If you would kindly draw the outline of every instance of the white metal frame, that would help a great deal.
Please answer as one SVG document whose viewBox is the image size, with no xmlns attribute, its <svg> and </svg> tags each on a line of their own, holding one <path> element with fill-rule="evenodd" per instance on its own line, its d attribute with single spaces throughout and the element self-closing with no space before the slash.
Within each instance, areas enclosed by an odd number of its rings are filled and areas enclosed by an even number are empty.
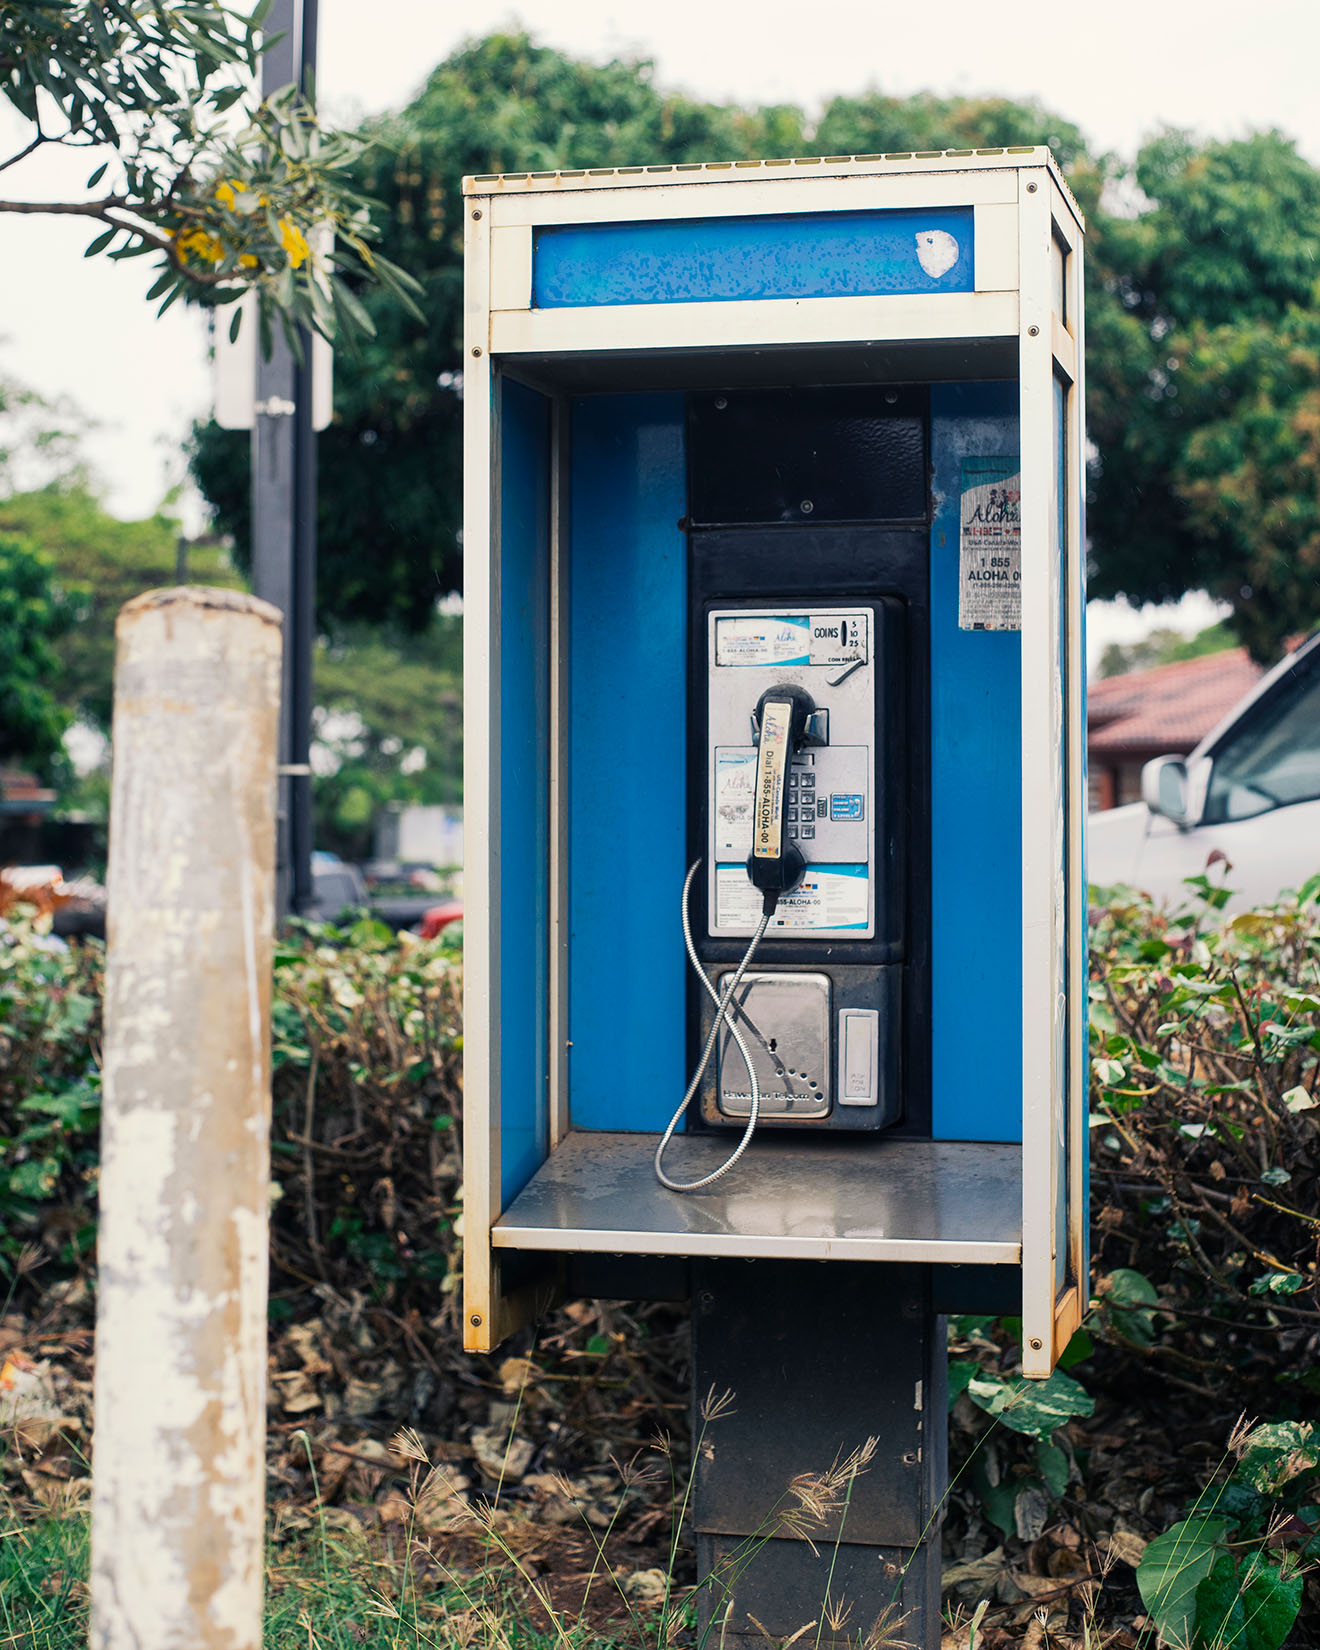
<svg viewBox="0 0 1320 1650">
<path fill-rule="evenodd" d="M 1023 1187 L 1022 1230 L 1024 1368 L 1029 1375 L 1047 1375 L 1085 1310 L 1086 991 L 1085 888 L 1081 875 L 1084 810 L 1082 455 L 1081 215 L 1047 149 L 1037 148 L 477 177 L 464 180 L 467 239 L 465 318 L 465 804 L 467 811 L 465 1010 L 465 1335 L 474 1351 L 492 1347 L 534 1306 L 502 1292 L 491 1228 L 499 1215 L 500 1074 L 495 1010 L 499 976 L 499 660 L 498 385 L 491 359 L 516 372 L 520 357 L 711 349 L 903 340 L 1018 339 L 1022 458 Z M 974 290 L 968 293 L 536 310 L 531 307 L 533 235 L 537 225 L 921 207 L 971 206 L 976 240 Z M 566 915 L 564 672 L 568 588 L 560 527 L 565 508 L 555 480 L 551 524 L 551 782 L 549 968 L 551 1045 L 549 1130 L 552 1148 L 567 1128 L 565 1043 Z M 1068 383 L 1066 542 L 1062 568 L 1052 549 L 1054 375 Z M 1069 319 L 1053 310 L 1051 257 L 1055 236 L 1068 248 Z M 1066 1201 L 1067 1272 L 1059 1289 L 1055 1210 L 1058 1197 Z M 553 416 L 553 474 L 561 475 L 568 440 L 561 404 Z M 1060 636 L 1060 578 L 1067 595 Z"/>
</svg>

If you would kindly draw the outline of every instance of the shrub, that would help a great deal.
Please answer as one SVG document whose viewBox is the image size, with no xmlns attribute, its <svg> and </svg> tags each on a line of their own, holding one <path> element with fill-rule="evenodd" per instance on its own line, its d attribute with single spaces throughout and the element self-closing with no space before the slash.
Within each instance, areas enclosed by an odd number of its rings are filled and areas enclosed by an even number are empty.
<svg viewBox="0 0 1320 1650">
<path fill-rule="evenodd" d="M 1229 895 L 1205 877 L 1191 879 L 1197 899 L 1171 915 L 1134 896 L 1117 894 L 1093 916 L 1091 959 L 1092 1127 L 1092 1222 L 1101 1319 L 1107 1337 L 1140 1361 L 1155 1361 L 1175 1382 L 1206 1393 L 1233 1382 L 1253 1410 L 1290 1413 L 1313 1405 L 1320 1378 L 1309 1350 L 1320 1327 L 1316 1282 L 1320 1164 L 1320 877 L 1278 905 L 1213 922 Z"/>
<path fill-rule="evenodd" d="M 364 921 L 349 929 L 296 927 L 276 948 L 273 1009 L 272 1253 L 274 1310 L 279 1315 L 281 1288 L 327 1283 L 343 1293 L 366 1290 L 395 1303 L 417 1287 L 451 1289 L 457 1240 L 454 1207 L 460 1180 L 460 1001 L 457 939 L 451 934 L 431 943 L 396 937 L 379 923 Z M 64 1273 L 89 1265 L 95 1228 L 103 947 L 95 940 L 69 945 L 49 936 L 49 918 L 17 914 L 0 928 L 0 1263 L 11 1276 L 25 1246 L 37 1243 Z"/>
</svg>

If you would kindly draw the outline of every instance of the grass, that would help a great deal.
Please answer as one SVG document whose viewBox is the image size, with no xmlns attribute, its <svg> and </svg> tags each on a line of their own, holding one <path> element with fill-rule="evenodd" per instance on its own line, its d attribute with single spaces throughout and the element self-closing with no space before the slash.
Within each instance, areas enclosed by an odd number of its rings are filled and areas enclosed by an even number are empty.
<svg viewBox="0 0 1320 1650">
<path fill-rule="evenodd" d="M 564 1567 L 565 1547 L 548 1547 L 535 1517 L 499 1505 L 504 1473 L 492 1498 L 468 1500 L 455 1490 L 445 1465 L 432 1465 L 419 1435 L 406 1428 L 393 1439 L 394 1482 L 363 1524 L 350 1508 L 324 1505 L 309 1440 L 299 1433 L 314 1478 L 311 1503 L 276 1502 L 268 1531 L 263 1643 L 267 1650 L 660 1650 L 723 1650 L 738 1582 L 759 1549 L 775 1536 L 805 1541 L 825 1561 L 829 1575 L 812 1619 L 782 1641 L 761 1627 L 768 1650 L 819 1650 L 825 1635 L 861 1650 L 911 1650 L 897 1594 L 874 1623 L 849 1628 L 849 1603 L 833 1597 L 834 1561 L 856 1478 L 867 1470 L 878 1441 L 873 1439 L 823 1472 L 799 1474 L 776 1499 L 756 1533 L 737 1546 L 694 1591 L 674 1588 L 679 1535 L 691 1487 L 691 1474 L 677 1475 L 665 1440 L 658 1441 L 652 1462 L 620 1467 L 621 1493 L 603 1529 L 583 1518 L 588 1568 Z M 87 1643 L 89 1526 L 85 1477 L 46 1483 L 24 1474 L 39 1501 L 20 1501 L 0 1490 L 0 1650 L 80 1650 Z M 652 1483 L 668 1501 L 669 1547 L 664 1573 L 617 1567 L 605 1554 L 631 1488 Z M 1235 1559 L 1224 1579 L 1240 1596 L 1219 1601 L 1256 1630 L 1253 1650 L 1278 1650 L 1297 1609 L 1283 1619 L 1284 1566 L 1242 1551 L 1251 1561 L 1239 1579 Z M 1211 1543 L 1193 1534 L 1166 1554 L 1168 1573 L 1142 1583 L 1150 1613 L 1135 1641 L 1139 1650 L 1153 1650 L 1156 1626 L 1220 1556 L 1237 1550 L 1222 1532 Z M 1112 1559 L 1077 1592 L 1083 1618 L 1072 1636 L 1046 1603 L 1034 1611 L 1023 1643 L 1046 1650 L 1057 1627 L 1059 1643 L 1090 1648 L 1109 1638 L 1097 1617 L 1097 1599 Z M 1253 1472 L 1270 1449 L 1283 1476 L 1308 1473 L 1314 1458 L 1294 1447 L 1298 1427 L 1238 1425 L 1228 1448 L 1235 1459 L 1250 1448 Z M 948 1636 L 960 1650 L 981 1650 L 984 1600 L 969 1619 L 956 1612 Z M 1198 1619 L 1201 1650 L 1229 1650 L 1242 1638 Z M 697 1451 L 731 1399 L 711 1394 L 701 1407 Z M 644 1575 L 663 1583 L 649 1605 L 630 1595 L 628 1581 Z M 1191 1582 L 1179 1580 L 1198 1563 L 1197 1540 L 1209 1555 Z M 562 1481 L 563 1495 L 581 1512 L 570 1483 Z M 1216 1511 L 1223 1484 L 1202 1513 Z M 1164 1541 L 1192 1527 L 1179 1524 Z"/>
<path fill-rule="evenodd" d="M 463 1578 L 449 1584 L 433 1574 L 424 1579 L 399 1551 L 346 1529 L 281 1530 L 279 1512 L 275 1512 L 267 1551 L 264 1643 L 268 1650 L 413 1650 L 441 1644 L 459 1646 L 490 1643 L 491 1635 L 474 1609 L 497 1610 L 496 1620 L 507 1619 L 510 1600 L 499 1596 L 499 1577 Z M 0 1650 L 85 1650 L 88 1633 L 89 1516 L 85 1510 L 32 1517 L 7 1500 L 0 1501 Z M 512 1637 L 520 1650 L 536 1650 L 545 1637 L 524 1626 Z"/>
<path fill-rule="evenodd" d="M 621 1468 L 622 1492 L 606 1527 L 599 1532 L 583 1517 L 591 1564 L 572 1579 L 542 1570 L 528 1556 L 532 1523 L 492 1501 L 460 1502 L 446 1496 L 444 1468 L 431 1466 L 418 1436 L 405 1428 L 392 1447 L 409 1488 L 386 1499 L 395 1512 L 369 1533 L 348 1510 L 324 1506 L 318 1487 L 311 1507 L 279 1503 L 272 1511 L 267 1544 L 264 1643 L 267 1650 L 590 1650 L 665 1650 L 678 1639 L 719 1650 L 737 1577 L 762 1543 L 777 1534 L 808 1540 L 848 1503 L 855 1475 L 866 1470 L 875 1441 L 824 1472 L 795 1478 L 764 1523 L 709 1580 L 713 1595 L 709 1626 L 694 1634 L 693 1598 L 673 1585 L 678 1537 L 690 1487 L 670 1478 L 672 1530 L 663 1594 L 648 1607 L 633 1598 L 605 1552 L 631 1483 L 660 1482 L 654 1466 Z M 89 1535 L 85 1478 L 57 1485 L 52 1505 L 35 1508 L 0 1491 L 0 1650 L 80 1650 L 87 1642 Z M 704 1422 L 719 1419 L 721 1399 L 704 1406 Z M 428 1526 L 440 1539 L 425 1540 Z"/>
<path fill-rule="evenodd" d="M 89 1550 L 88 1518 L 84 1511 L 55 1507 L 35 1519 L 20 1512 L 8 1497 L 0 1495 L 0 1647 L 33 1650 L 71 1650 L 85 1646 L 88 1598 L 86 1584 Z"/>
</svg>

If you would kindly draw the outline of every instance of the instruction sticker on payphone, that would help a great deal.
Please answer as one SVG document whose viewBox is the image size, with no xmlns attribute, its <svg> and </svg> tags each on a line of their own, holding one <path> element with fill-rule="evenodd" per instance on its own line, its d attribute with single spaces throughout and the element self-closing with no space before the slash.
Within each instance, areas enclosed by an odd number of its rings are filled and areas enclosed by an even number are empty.
<svg viewBox="0 0 1320 1650">
<path fill-rule="evenodd" d="M 781 895 L 768 931 L 798 938 L 872 938 L 875 932 L 874 854 L 875 706 L 874 613 L 866 607 L 819 607 L 715 610 L 708 617 L 709 838 L 706 853 L 708 930 L 711 939 L 752 935 L 762 912 L 762 896 L 748 874 L 757 808 L 758 745 L 764 732 L 756 720 L 757 707 L 769 689 L 800 688 L 815 708 L 807 719 L 808 734 L 791 756 L 784 779 L 788 792 L 783 828 L 806 864 L 799 884 Z"/>
</svg>

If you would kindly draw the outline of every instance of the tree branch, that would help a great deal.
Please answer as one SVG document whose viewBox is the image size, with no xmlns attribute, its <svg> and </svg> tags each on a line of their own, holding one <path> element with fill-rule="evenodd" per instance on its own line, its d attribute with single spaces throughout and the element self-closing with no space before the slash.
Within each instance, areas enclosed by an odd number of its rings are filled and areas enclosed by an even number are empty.
<svg viewBox="0 0 1320 1650">
<path fill-rule="evenodd" d="M 44 134 L 38 131 L 31 142 L 4 161 L 0 163 L 0 172 L 18 163 L 37 149 L 43 142 L 47 141 Z"/>
<path fill-rule="evenodd" d="M 113 209 L 128 209 L 128 202 L 121 196 L 109 196 L 98 201 L 78 202 L 0 201 L 0 212 L 10 212 L 20 214 L 47 214 L 84 216 L 104 219 L 108 222 L 115 221 L 108 218 L 107 213 Z"/>
<path fill-rule="evenodd" d="M 0 213 L 10 212 L 27 215 L 40 213 L 91 218 L 131 235 L 161 251 L 175 269 L 199 287 L 222 287 L 242 284 L 242 276 L 200 269 L 186 262 L 173 238 L 149 227 L 138 218 L 114 216 L 115 212 L 131 213 L 134 209 L 120 196 L 109 196 L 99 201 L 81 202 L 52 202 L 0 201 Z"/>
</svg>

